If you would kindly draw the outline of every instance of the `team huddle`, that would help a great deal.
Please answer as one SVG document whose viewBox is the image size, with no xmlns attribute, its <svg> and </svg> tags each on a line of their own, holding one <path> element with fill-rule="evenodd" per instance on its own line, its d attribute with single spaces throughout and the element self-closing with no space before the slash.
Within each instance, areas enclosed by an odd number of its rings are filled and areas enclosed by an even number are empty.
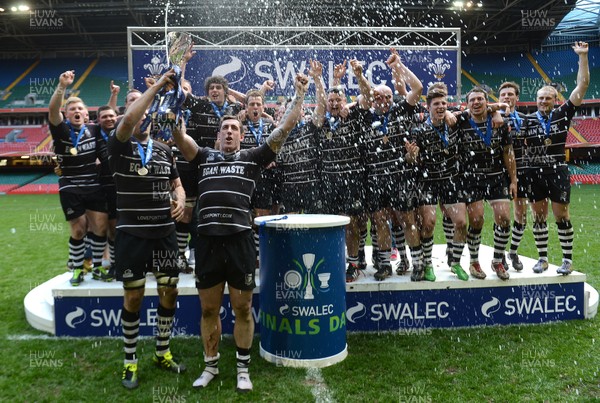
<svg viewBox="0 0 600 403">
<path fill-rule="evenodd" d="M 69 254 L 73 287 L 85 280 L 83 265 L 86 233 L 92 249 L 92 278 L 102 281 L 123 281 L 124 304 L 121 316 L 125 355 L 122 384 L 129 389 L 138 387 L 137 344 L 146 273 L 154 272 L 159 294 L 155 364 L 178 374 L 186 369 L 170 352 L 169 343 L 176 307 L 178 276 L 193 267 L 202 310 L 201 331 L 205 368 L 193 385 L 203 389 L 219 374 L 220 309 L 226 282 L 235 316 L 234 337 L 237 348 L 237 391 L 253 390 L 249 375 L 250 351 L 254 330 L 251 305 L 258 255 L 258 237 L 251 218 L 280 212 L 340 214 L 351 217 L 346 230 L 347 283 L 365 274 L 367 221 L 371 221 L 372 258 L 377 282 L 392 276 L 392 243 L 399 249 L 398 276 L 411 271 L 411 281 L 435 281 L 432 254 L 437 205 L 443 210 L 449 269 L 461 280 L 486 278 L 478 259 L 484 218 L 484 200 L 492 207 L 494 219 L 494 253 L 490 268 L 502 280 L 510 279 L 505 253 L 510 239 L 508 258 L 516 271 L 524 269 L 516 252 L 526 227 L 527 205 L 531 206 L 534 218 L 533 233 L 540 258 L 532 269 L 539 274 L 548 269 L 548 198 L 557 224 L 564 261 L 557 271 L 565 276 L 572 272 L 573 229 L 569 214 L 570 181 L 564 153 L 569 125 L 589 86 L 588 45 L 580 41 L 572 47 L 579 58 L 577 85 L 566 102 L 555 108 L 559 95 L 550 85 L 537 92 L 537 112 L 527 116 L 516 111 L 520 86 L 509 81 L 499 87 L 499 103 L 490 104 L 485 90 L 476 86 L 466 94 L 466 110 L 449 111 L 447 87 L 442 83 L 431 84 L 425 95 L 426 107 L 420 105 L 423 87 L 417 76 L 406 67 L 393 49 L 386 63 L 392 73 L 394 89 L 384 85 L 371 86 L 358 60 L 348 62 L 361 90 L 355 101 L 349 104 L 341 80 L 346 74 L 346 62 L 335 67 L 332 87 L 325 89 L 321 62 L 311 59 L 308 75 L 298 74 L 294 81 L 295 94 L 286 107 L 272 116 L 265 113 L 265 93 L 274 87 L 272 81 L 245 94 L 232 90 L 224 77 L 210 76 L 204 84 L 206 96 L 197 97 L 184 77 L 177 81 L 173 70 L 147 81 L 147 91 L 129 91 L 123 117 L 117 117 L 116 101 L 98 109 L 98 124 L 89 123 L 87 108 L 81 98 L 68 98 L 62 115 L 63 93 L 74 80 L 73 71 L 63 73 L 49 105 L 50 126 L 60 170 L 59 189 L 62 208 L 70 225 Z M 185 95 L 184 118 L 172 125 L 172 137 L 166 137 L 159 124 L 149 124 L 146 115 L 154 99 L 179 86 Z M 311 115 L 304 116 L 303 101 L 310 82 L 315 85 L 316 105 Z M 459 263 L 466 243 L 470 257 L 468 274 Z M 103 267 L 102 255 L 108 245 L 111 267 Z M 184 58 L 187 63 L 194 55 L 191 46 Z M 514 221 L 511 228 L 511 198 L 514 202 Z M 189 242 L 190 259 L 184 259 Z"/>
</svg>

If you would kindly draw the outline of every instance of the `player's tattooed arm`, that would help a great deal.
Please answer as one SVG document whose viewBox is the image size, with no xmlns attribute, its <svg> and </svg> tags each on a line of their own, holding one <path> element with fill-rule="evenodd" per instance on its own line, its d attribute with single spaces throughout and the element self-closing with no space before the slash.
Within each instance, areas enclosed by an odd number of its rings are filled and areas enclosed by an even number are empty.
<svg viewBox="0 0 600 403">
<path fill-rule="evenodd" d="M 297 74 L 295 81 L 295 85 L 296 93 L 293 99 L 290 103 L 284 115 L 280 124 L 269 136 L 266 141 L 271 150 L 277 153 L 280 151 L 290 132 L 294 128 L 300 117 L 302 110 L 302 104 L 304 99 L 304 95 L 307 89 L 309 80 L 308 77 L 302 74 Z"/>
</svg>

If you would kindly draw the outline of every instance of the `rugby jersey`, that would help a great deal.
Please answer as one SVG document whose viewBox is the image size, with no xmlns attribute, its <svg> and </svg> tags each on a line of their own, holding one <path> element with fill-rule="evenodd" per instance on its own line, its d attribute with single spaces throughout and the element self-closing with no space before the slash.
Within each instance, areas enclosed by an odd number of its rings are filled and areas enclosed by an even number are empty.
<svg viewBox="0 0 600 403">
<path fill-rule="evenodd" d="M 419 149 L 419 153 L 417 158 L 419 163 L 419 180 L 424 182 L 446 180 L 456 177 L 459 173 L 458 156 L 458 127 L 451 128 L 444 122 L 439 126 L 434 126 L 426 121 L 413 129 L 411 133 Z"/>
<path fill-rule="evenodd" d="M 291 188 L 295 189 L 296 185 L 301 185 L 319 182 L 319 165 L 317 137 L 318 130 L 312 121 L 302 125 L 298 125 L 291 131 L 278 156 L 277 161 L 281 174 L 281 180 L 285 193 Z"/>
<path fill-rule="evenodd" d="M 240 149 L 244 150 L 260 146 L 260 145 L 265 144 L 267 138 L 275 128 L 273 123 L 260 117 L 259 121 L 254 123 L 249 120 L 244 120 L 245 134 L 240 144 Z M 277 167 L 273 167 L 269 169 L 262 169 L 260 180 L 264 180 L 275 181 L 277 174 Z M 261 121 L 262 123 L 262 129 L 261 126 Z"/>
<path fill-rule="evenodd" d="M 260 177 L 261 167 L 269 163 L 275 159 L 276 155 L 266 143 L 258 147 L 239 151 L 232 154 L 226 154 L 212 148 L 199 148 L 196 156 L 190 163 L 198 167 L 199 171 L 198 192 L 199 196 L 197 204 L 199 213 L 197 230 L 199 234 L 209 236 L 222 236 L 235 234 L 252 228 L 252 221 L 250 212 L 252 195 L 257 181 Z"/>
<path fill-rule="evenodd" d="M 510 130 L 515 158 L 515 162 L 517 171 L 524 171 L 528 166 L 528 161 L 526 157 L 526 149 L 527 145 L 526 138 L 527 132 L 530 125 L 530 119 L 524 114 L 519 112 L 515 112 L 507 116 L 505 114 L 505 119 L 510 126 Z"/>
<path fill-rule="evenodd" d="M 114 178 L 117 191 L 117 224 L 116 228 L 141 238 L 156 239 L 161 238 L 175 231 L 175 223 L 171 215 L 170 195 L 171 191 L 171 181 L 179 177 L 170 148 L 164 144 L 157 141 L 152 141 L 152 157 L 145 167 L 149 170 L 147 175 L 138 175 L 138 169 L 142 166 L 136 138 L 132 137 L 126 142 L 119 141 L 115 136 L 110 136 L 108 145 L 110 169 L 114 172 Z M 143 150 L 146 154 L 148 144 L 142 144 Z"/>
<path fill-rule="evenodd" d="M 543 123 L 540 122 L 536 113 L 531 114 L 527 116 L 530 123 L 526 134 L 527 150 L 526 150 L 529 167 L 537 169 L 545 172 L 552 171 L 558 166 L 566 166 L 565 146 L 568 133 L 571 122 L 577 108 L 569 99 L 559 107 L 552 110 L 551 115 L 542 118 Z M 551 139 L 551 144 L 546 146 L 545 142 L 546 138 Z M 546 127 L 549 123 L 550 128 Z M 550 123 L 548 121 L 551 116 Z"/>
<path fill-rule="evenodd" d="M 366 154 L 365 163 L 368 177 L 386 176 L 394 174 L 412 175 L 414 167 L 404 161 L 405 150 L 405 140 L 410 141 L 410 133 L 415 115 L 415 107 L 404 101 L 399 104 L 393 104 L 385 115 L 377 115 L 372 111 L 368 116 L 368 121 L 371 125 L 366 132 Z"/>
<path fill-rule="evenodd" d="M 471 125 L 470 120 L 470 116 L 468 112 L 463 112 L 458 119 L 458 125 L 460 129 L 459 148 L 458 146 L 461 166 L 465 172 L 475 176 L 491 176 L 503 174 L 504 170 L 503 147 L 513 144 L 506 121 L 504 125 L 496 129 L 492 128 L 491 118 L 481 123 L 475 123 L 481 133 L 486 137 L 488 132 L 488 126 L 491 130 L 489 144 L 485 142 Z"/>
<path fill-rule="evenodd" d="M 363 162 L 364 152 L 364 144 L 363 133 L 366 117 L 370 112 L 355 105 L 350 110 L 349 115 L 345 118 L 327 116 L 322 127 L 318 132 L 319 152 L 322 164 L 322 180 L 335 180 L 347 183 L 362 183 L 364 179 L 364 166 Z"/>
<path fill-rule="evenodd" d="M 83 194 L 88 194 L 100 190 L 100 185 L 98 171 L 96 165 L 96 160 L 98 157 L 98 143 L 101 139 L 100 130 L 99 126 L 93 124 L 85 125 L 78 129 L 73 128 L 68 121 L 64 121 L 56 126 L 50 124 L 50 130 L 54 145 L 54 151 L 56 155 L 58 163 L 62 173 L 59 179 L 59 191 L 64 192 Z M 81 132 L 81 137 L 77 143 L 77 155 L 72 155 L 70 152 L 74 145 L 71 137 L 71 132 L 76 139 Z"/>
</svg>

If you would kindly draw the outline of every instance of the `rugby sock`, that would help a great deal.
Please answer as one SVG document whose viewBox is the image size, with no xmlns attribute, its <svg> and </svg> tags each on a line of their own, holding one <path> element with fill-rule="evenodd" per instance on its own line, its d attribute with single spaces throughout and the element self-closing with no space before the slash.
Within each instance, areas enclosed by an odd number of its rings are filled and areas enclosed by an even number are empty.
<svg viewBox="0 0 600 403">
<path fill-rule="evenodd" d="M 467 242 L 469 250 L 470 256 L 470 263 L 478 262 L 478 257 L 479 249 L 481 242 L 481 229 L 476 229 L 469 226 L 467 236 Z"/>
<path fill-rule="evenodd" d="M 237 382 L 236 391 L 243 392 L 252 390 L 252 384 L 249 377 L 249 366 L 251 357 L 250 356 L 250 350 L 237 347 L 236 357 L 237 365 Z"/>
<path fill-rule="evenodd" d="M 563 259 L 567 261 L 572 262 L 572 248 L 574 237 L 574 233 L 572 225 L 570 220 L 566 220 L 562 222 L 557 222 L 558 232 L 558 236 L 560 244 L 562 249 Z"/>
<path fill-rule="evenodd" d="M 378 252 L 378 256 L 380 265 L 390 265 L 391 248 L 387 250 L 381 250 Z"/>
<path fill-rule="evenodd" d="M 514 221 L 513 223 L 511 240 L 510 251 L 511 254 L 517 254 L 517 250 L 519 246 L 523 236 L 525 229 L 525 224 L 517 223 L 519 222 Z"/>
<path fill-rule="evenodd" d="M 510 227 L 502 227 L 498 225 L 494 224 L 494 249 L 493 262 L 502 262 L 503 256 L 507 245 L 509 240 L 510 232 Z"/>
<path fill-rule="evenodd" d="M 449 263 L 450 266 L 456 264 L 460 264 L 460 262 L 462 254 L 464 247 L 465 244 L 462 242 L 453 242 L 452 249 L 452 260 L 451 264 Z"/>
<path fill-rule="evenodd" d="M 379 254 L 378 239 L 376 230 L 374 225 L 371 225 L 370 233 L 371 237 L 372 245 L 372 259 L 374 263 L 379 258 Z"/>
<path fill-rule="evenodd" d="M 91 243 L 93 267 L 96 268 L 102 266 L 102 259 L 107 240 L 105 236 L 103 237 L 90 232 L 87 237 Z"/>
<path fill-rule="evenodd" d="M 349 261 L 347 262 L 356 266 L 358 265 L 358 256 L 348 256 L 347 261 Z"/>
<path fill-rule="evenodd" d="M 157 326 L 156 349 L 156 354 L 159 356 L 164 356 L 169 350 L 169 345 L 172 327 L 175 313 L 176 309 L 168 309 L 159 304 L 157 311 Z"/>
<path fill-rule="evenodd" d="M 454 225 L 452 221 L 449 217 L 445 216 L 443 216 L 443 222 L 442 220 L 444 234 L 447 245 L 448 248 L 452 248 L 453 239 L 454 233 Z"/>
<path fill-rule="evenodd" d="M 176 222 L 175 227 L 176 227 L 176 231 L 178 247 L 178 255 L 184 255 L 188 242 L 190 231 L 190 223 Z"/>
<path fill-rule="evenodd" d="M 69 257 L 73 264 L 73 268 L 82 268 L 83 264 L 85 249 L 85 243 L 83 239 L 77 240 L 71 237 L 69 239 Z"/>
<path fill-rule="evenodd" d="M 422 239 L 423 257 L 424 264 L 426 267 L 432 265 L 432 251 L 434 242 L 433 237 L 428 237 L 430 238 L 426 238 Z M 411 251 L 411 256 L 412 254 L 412 249 Z"/>
<path fill-rule="evenodd" d="M 205 368 L 202 373 L 200 377 L 193 382 L 193 387 L 206 387 L 219 373 L 218 367 L 218 363 L 220 356 L 218 352 L 216 356 L 209 357 L 204 355 Z"/>
<path fill-rule="evenodd" d="M 246 349 L 238 347 L 237 348 L 236 355 L 237 369 L 239 373 L 241 369 L 242 370 L 246 370 L 244 371 L 247 372 L 251 359 L 250 353 L 250 349 Z"/>
<path fill-rule="evenodd" d="M 115 261 L 115 251 L 114 240 L 107 239 L 109 240 L 107 240 L 109 251 L 110 264 L 113 265 L 114 265 Z"/>
<path fill-rule="evenodd" d="M 87 232 L 84 238 L 85 246 L 84 259 L 92 259 L 93 257 L 92 245 L 91 236 L 94 234 L 91 232 Z"/>
<path fill-rule="evenodd" d="M 121 317 L 121 323 L 122 327 L 125 357 L 124 364 L 137 364 L 137 358 L 136 351 L 139 332 L 140 317 L 139 312 L 130 312 L 123 306 Z"/>
<path fill-rule="evenodd" d="M 396 247 L 398 250 L 399 256 L 399 260 L 406 261 L 407 259 L 406 247 L 404 230 L 403 230 L 402 226 L 392 226 L 392 236 L 395 241 Z"/>
<path fill-rule="evenodd" d="M 258 229 L 254 230 L 253 229 L 254 240 L 256 251 L 256 267 L 259 268 L 260 266 L 260 240 L 259 236 Z"/>
<path fill-rule="evenodd" d="M 547 222 L 542 222 L 540 223 L 534 223 L 533 228 L 533 233 L 535 242 L 538 252 L 539 258 L 546 261 L 548 260 L 547 255 L 548 233 Z"/>
<path fill-rule="evenodd" d="M 409 247 L 411 255 L 413 270 L 415 270 L 415 268 L 419 268 L 423 269 L 423 268 L 421 264 L 423 260 L 423 250 L 421 245 L 420 245 L 413 247 L 411 246 Z"/>
<path fill-rule="evenodd" d="M 364 262 L 365 260 L 365 248 L 367 235 L 367 231 L 366 228 L 360 231 L 359 246 L 358 257 L 359 255 L 359 261 Z"/>
</svg>

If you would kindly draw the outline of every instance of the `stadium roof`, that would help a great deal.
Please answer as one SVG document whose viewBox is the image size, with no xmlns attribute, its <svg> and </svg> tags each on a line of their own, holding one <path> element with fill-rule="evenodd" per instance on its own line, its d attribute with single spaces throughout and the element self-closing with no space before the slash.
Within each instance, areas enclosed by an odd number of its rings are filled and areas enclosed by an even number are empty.
<svg viewBox="0 0 600 403">
<path fill-rule="evenodd" d="M 0 8 L 0 58 L 75 57 L 125 55 L 127 47 L 126 27 L 131 26 L 164 26 L 165 16 L 170 26 L 327 26 L 462 27 L 462 49 L 467 53 L 518 51 L 537 49 L 568 13 L 574 9 L 576 0 L 415 0 L 408 2 L 389 0 L 356 0 L 348 2 L 337 0 L 256 0 L 252 2 L 245 0 L 177 0 L 167 6 L 167 1 L 147 0 L 76 1 L 68 0 L 44 0 L 33 3 L 29 0 L 7 0 Z M 29 8 L 17 9 L 20 4 Z"/>
</svg>

